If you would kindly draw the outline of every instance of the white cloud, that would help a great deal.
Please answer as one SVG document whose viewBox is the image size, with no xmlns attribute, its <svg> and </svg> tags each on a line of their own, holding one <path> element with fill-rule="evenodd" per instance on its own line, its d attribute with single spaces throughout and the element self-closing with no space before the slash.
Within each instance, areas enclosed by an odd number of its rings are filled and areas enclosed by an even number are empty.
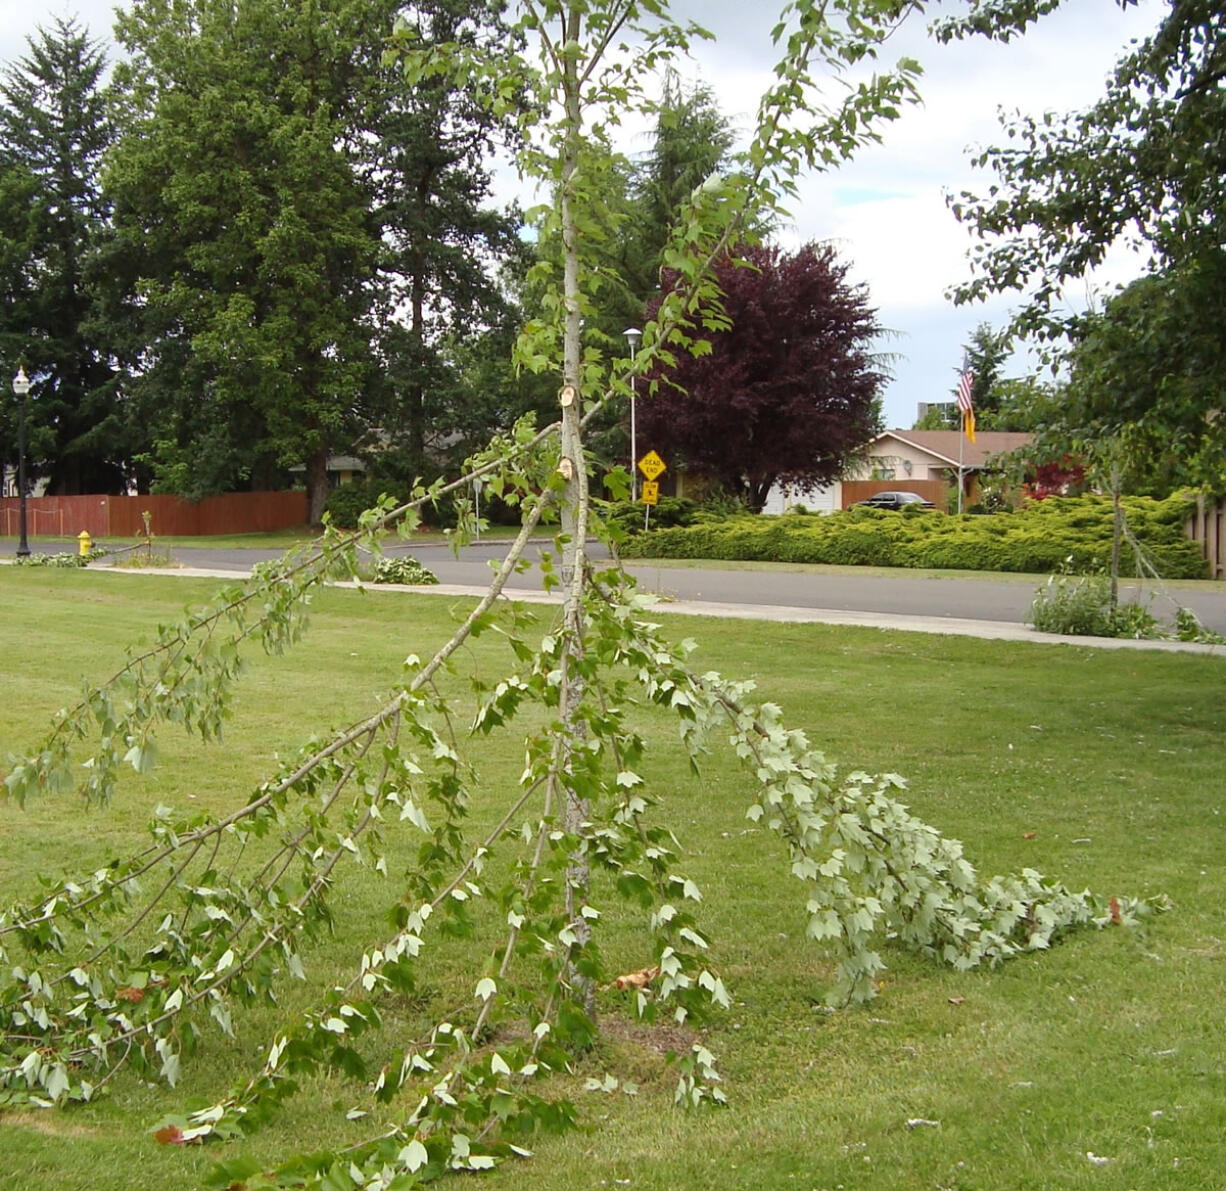
<svg viewBox="0 0 1226 1191">
<path fill-rule="evenodd" d="M 884 403 L 890 425 L 910 425 L 918 402 L 944 398 L 961 359 L 963 343 L 978 323 L 1003 321 L 1011 299 L 1003 296 L 983 306 L 955 309 L 944 296 L 949 287 L 970 275 L 966 255 L 972 240 L 946 207 L 944 193 L 985 186 L 989 179 L 972 168 L 967 150 L 1001 142 L 997 111 L 1062 112 L 1088 105 L 1100 94 L 1111 67 L 1132 38 L 1151 31 L 1165 7 L 1161 0 L 1147 0 L 1123 10 L 1112 0 L 1068 0 L 1063 8 L 1008 45 L 976 40 L 940 46 L 926 38 L 924 22 L 911 20 L 888 45 L 882 61 L 906 54 L 918 58 L 926 71 L 918 84 L 924 102 L 885 130 L 882 144 L 869 148 L 836 174 L 806 179 L 786 240 L 834 239 L 855 278 L 867 283 L 882 324 L 897 334 L 884 347 L 900 354 Z M 759 88 L 775 55 L 763 23 L 751 29 L 746 5 L 736 0 L 705 0 L 698 18 L 723 37 L 718 44 L 695 50 L 704 77 L 713 85 L 726 113 L 750 110 L 746 95 L 750 80 Z M 1116 253 L 1094 281 L 1101 288 L 1137 275 L 1138 262 L 1126 253 Z M 1081 305 L 1084 295 L 1073 292 L 1069 300 Z"/>
</svg>

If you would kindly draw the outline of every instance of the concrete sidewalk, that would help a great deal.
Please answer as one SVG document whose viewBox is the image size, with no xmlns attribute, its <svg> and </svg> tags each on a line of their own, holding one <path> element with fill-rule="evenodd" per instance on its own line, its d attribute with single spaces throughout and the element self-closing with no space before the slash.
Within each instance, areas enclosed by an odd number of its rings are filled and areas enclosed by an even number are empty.
<svg viewBox="0 0 1226 1191">
<path fill-rule="evenodd" d="M 705 601 L 660 599 L 651 610 L 659 613 L 787 623 L 816 623 L 1043 644 L 1073 645 L 1101 649 L 1194 653 L 1226 657 L 1226 646 L 1165 640 L 1124 639 L 1039 633 L 1028 625 L 1012 622 L 852 611 L 775 605 L 749 605 Z M 478 598 L 485 594 L 485 587 L 449 584 L 418 586 L 387 584 L 362 584 L 364 591 L 412 593 L 423 596 Z M 99 567 L 113 574 L 140 576 L 153 574 L 191 578 L 213 578 L 235 581 L 246 577 L 232 570 L 187 567 L 150 570 Z M 505 599 L 529 603 L 560 604 L 561 596 L 555 593 L 517 589 L 503 594 Z M 357 587 L 352 583 L 343 583 L 336 586 Z"/>
</svg>

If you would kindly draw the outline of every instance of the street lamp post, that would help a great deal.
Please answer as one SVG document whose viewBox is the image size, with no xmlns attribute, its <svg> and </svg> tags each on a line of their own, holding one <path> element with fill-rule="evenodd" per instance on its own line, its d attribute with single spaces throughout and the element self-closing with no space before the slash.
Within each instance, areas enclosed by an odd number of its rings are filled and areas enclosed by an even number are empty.
<svg viewBox="0 0 1226 1191">
<path fill-rule="evenodd" d="M 632 369 L 630 381 L 631 388 L 630 403 L 630 443 L 632 490 L 632 502 L 637 502 L 637 448 L 635 403 L 636 395 L 636 377 L 633 370 L 638 346 L 643 333 L 638 329 L 632 327 L 625 330 L 624 334 L 630 349 Z"/>
<path fill-rule="evenodd" d="M 25 430 L 25 406 L 28 393 L 31 386 L 23 367 L 19 366 L 19 370 L 12 382 L 13 390 L 18 400 L 19 415 L 18 432 L 19 457 L 18 462 L 19 524 L 19 543 L 16 553 L 19 558 L 29 557 L 30 553 L 27 536 L 26 481 L 25 465 L 26 461 Z"/>
</svg>

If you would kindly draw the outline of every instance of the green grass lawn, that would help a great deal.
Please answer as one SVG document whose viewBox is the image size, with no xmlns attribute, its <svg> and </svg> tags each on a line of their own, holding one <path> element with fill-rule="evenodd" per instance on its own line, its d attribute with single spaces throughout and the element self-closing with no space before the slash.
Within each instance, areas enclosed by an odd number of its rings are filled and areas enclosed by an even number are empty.
<svg viewBox="0 0 1226 1191">
<path fill-rule="evenodd" d="M 313 540 L 316 535 L 309 526 L 303 526 L 258 533 L 200 536 L 154 534 L 154 545 L 209 546 L 228 549 L 234 548 L 285 549 Z M 58 550 L 76 553 L 79 544 L 76 536 L 57 537 L 53 535 L 39 534 L 38 543 L 53 543 Z M 143 536 L 116 536 L 101 538 L 101 544 L 112 549 L 133 546 L 142 546 L 147 542 Z M 15 535 L 0 535 L 0 539 L 15 541 Z"/>
<path fill-rule="evenodd" d="M 315 540 L 319 533 L 307 525 L 269 532 L 199 536 L 154 534 L 154 549 L 172 550 L 176 547 L 227 549 L 271 549 L 286 550 Z M 519 530 L 517 526 L 494 525 L 482 530 L 482 540 L 509 540 L 514 538 Z M 72 536 L 57 538 L 52 535 L 39 535 L 38 543 L 52 543 L 59 552 L 77 553 L 78 539 Z M 146 538 L 139 536 L 129 537 L 106 537 L 101 544 L 111 549 L 146 545 Z M 419 542 L 443 542 L 448 539 L 441 529 L 423 528 L 414 534 L 412 540 Z M 8 540 L 16 541 L 15 535 L 7 535 Z M 7 536 L 0 534 L 0 541 Z"/>
<path fill-rule="evenodd" d="M 671 1108 L 672 1079 L 660 1054 L 678 1041 L 672 1031 L 635 1026 L 616 992 L 601 994 L 607 1036 L 575 1069 L 583 1129 L 534 1142 L 536 1157 L 485 1177 L 488 1188 L 635 1188 L 1110 1189 L 1215 1188 L 1226 1165 L 1226 916 L 1225 661 L 1219 657 L 1009 643 L 821 626 L 667 619 L 669 633 L 699 640 L 698 667 L 747 676 L 842 767 L 903 773 L 913 810 L 963 843 L 983 875 L 1025 867 L 1106 894 L 1170 895 L 1174 909 L 1136 929 L 1082 933 L 992 971 L 958 973 L 886 946 L 887 974 L 871 1006 L 830 1014 L 819 1008 L 831 965 L 804 939 L 804 907 L 775 838 L 744 818 L 752 787 L 717 744 L 698 781 L 690 776 L 670 721 L 644 713 L 652 760 L 648 776 L 686 853 L 681 868 L 704 888 L 701 918 L 734 1003 L 704 1039 L 721 1061 L 730 1108 L 689 1114 Z M 447 634 L 451 615 L 469 606 L 437 595 L 329 590 L 317 595 L 307 640 L 285 658 L 253 656 L 223 745 L 206 747 L 165 737 L 165 768 L 134 784 L 103 810 L 64 800 L 0 805 L 0 903 L 31 893 L 37 876 L 80 870 L 138 844 L 153 804 L 232 806 L 271 771 L 274 755 L 372 710 L 410 652 L 424 655 Z M 234 1041 L 212 1033 L 175 1093 L 123 1075 L 106 1098 L 70 1111 L 0 1114 L 0 1186 L 30 1191 L 169 1191 L 195 1186 L 215 1159 L 249 1151 L 262 1161 L 364 1135 L 343 1116 L 360 1091 L 336 1078 L 313 1077 L 272 1123 L 250 1141 L 184 1149 L 156 1145 L 148 1130 L 162 1115 L 213 1099 L 249 1071 L 278 1021 L 309 1001 L 309 989 L 290 989 L 280 1005 L 243 1014 Z M 125 646 L 214 592 L 214 582 L 0 567 L 0 754 L 32 744 L 53 712 L 120 664 Z M 339 883 L 335 934 L 315 945 L 311 970 L 325 983 L 385 931 L 381 908 L 397 896 L 357 869 Z M 475 815 L 488 821 L 521 762 L 514 742 L 480 742 L 476 760 L 487 777 Z M 647 954 L 636 919 L 611 914 L 606 951 L 629 971 Z M 434 990 L 465 987 L 468 956 L 456 945 L 435 955 Z M 471 666 L 492 678 L 505 662 L 488 633 L 462 656 L 452 689 Z M 611 1071 L 639 1086 L 635 1097 L 582 1092 L 583 1077 Z M 390 1007 L 392 1030 L 412 1007 Z"/>
</svg>

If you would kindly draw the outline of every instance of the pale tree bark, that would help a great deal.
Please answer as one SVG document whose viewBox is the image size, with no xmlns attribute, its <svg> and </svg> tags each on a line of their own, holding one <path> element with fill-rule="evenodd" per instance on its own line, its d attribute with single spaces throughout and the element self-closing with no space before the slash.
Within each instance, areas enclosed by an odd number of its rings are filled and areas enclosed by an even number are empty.
<svg viewBox="0 0 1226 1191">
<path fill-rule="evenodd" d="M 1118 606 L 1118 591 L 1121 551 L 1124 523 L 1121 496 L 1123 479 L 1121 465 L 1113 462 L 1110 474 L 1113 508 L 1113 529 L 1110 565 L 1110 609 L 1113 614 Z"/>
<path fill-rule="evenodd" d="M 582 117 L 578 61 L 574 55 L 565 57 L 563 86 L 566 129 L 561 176 L 561 212 L 564 261 L 563 271 L 564 333 L 561 403 L 561 456 L 559 467 L 565 483 L 562 505 L 563 557 L 563 641 L 561 702 L 562 728 L 555 752 L 565 831 L 582 834 L 589 817 L 589 807 L 570 781 L 571 759 L 585 736 L 578 712 L 583 698 L 583 680 L 579 668 L 584 649 L 581 595 L 586 572 L 587 484 L 581 429 L 581 340 L 580 278 L 574 183 L 582 137 Z M 578 912 L 586 899 L 590 873 L 586 857 L 577 851 L 568 870 L 567 913 L 581 945 L 587 942 L 589 931 L 586 919 Z M 581 32 L 581 15 L 576 7 L 566 13 L 566 43 L 577 46 Z M 577 991 L 581 992 L 589 1015 L 594 1011 L 594 989 L 590 982 L 571 972 Z"/>
</svg>

